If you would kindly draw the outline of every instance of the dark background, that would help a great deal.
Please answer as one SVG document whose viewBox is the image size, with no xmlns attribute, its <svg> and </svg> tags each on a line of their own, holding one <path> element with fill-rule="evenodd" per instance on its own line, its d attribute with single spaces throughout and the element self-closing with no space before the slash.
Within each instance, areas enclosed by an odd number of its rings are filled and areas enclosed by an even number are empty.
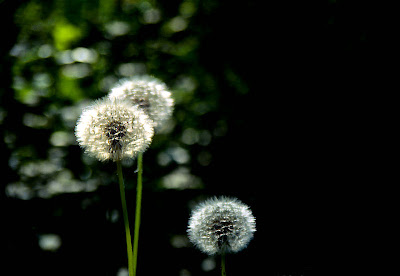
<svg viewBox="0 0 400 276">
<path fill-rule="evenodd" d="M 107 94 L 109 87 L 122 78 L 145 73 L 158 77 L 170 87 L 176 101 L 174 116 L 169 129 L 156 135 L 150 149 L 144 154 L 144 188 L 140 237 L 138 275 L 219 275 L 219 259 L 212 271 L 205 271 L 201 265 L 207 257 L 184 240 L 190 210 L 195 203 L 214 195 L 233 195 L 250 206 L 256 218 L 257 230 L 247 249 L 227 257 L 227 275 L 313 275 L 322 255 L 332 241 L 330 220 L 335 219 L 328 204 L 340 188 L 337 176 L 350 169 L 347 162 L 355 153 L 347 152 L 346 162 L 337 162 L 344 151 L 351 143 L 352 123 L 341 124 L 349 106 L 358 98 L 359 80 L 368 77 L 368 64 L 364 57 L 373 49 L 366 7 L 347 1 L 325 1 L 318 6 L 272 0 L 265 4 L 255 1 L 130 1 L 31 1 L 0 1 L 2 18 L 8 21 L 1 43 L 1 128 L 2 206 L 2 248 L 5 261 L 0 269 L 2 275 L 114 275 L 127 264 L 125 243 L 115 165 L 88 159 L 74 141 L 74 111 Z M 135 201 L 135 162 L 124 167 L 132 230 Z M 63 61 L 59 57 L 78 47 L 90 49 L 96 53 L 95 61 Z M 41 248 L 38 241 L 47 234 L 57 234 L 62 244 L 52 251 Z M 165 177 L 178 171 L 186 180 L 177 189 L 165 188 Z M 95 189 L 82 188 L 90 180 L 97 184 Z M 186 157 L 183 161 L 173 153 L 178 148 Z M 172 240 L 183 237 L 183 246 L 176 246 Z M 59 182 L 60 190 L 49 190 L 52 184 Z M 57 169 L 46 171 L 47 166 L 55 162 Z M 68 183 L 81 187 L 72 192 Z M 169 162 L 160 162 L 164 156 Z"/>
</svg>

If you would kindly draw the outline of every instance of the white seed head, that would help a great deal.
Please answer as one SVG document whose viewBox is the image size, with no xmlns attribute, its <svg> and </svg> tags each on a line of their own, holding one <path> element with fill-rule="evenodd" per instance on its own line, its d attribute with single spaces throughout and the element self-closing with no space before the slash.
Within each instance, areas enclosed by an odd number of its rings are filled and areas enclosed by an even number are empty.
<svg viewBox="0 0 400 276">
<path fill-rule="evenodd" d="M 189 220 L 188 230 L 187 230 L 190 241 L 203 252 L 210 255 L 226 253 L 235 253 L 240 251 L 245 248 L 253 237 L 255 230 L 255 219 L 249 207 L 235 198 L 222 197 L 209 199 L 197 206 L 194 210 Z"/>
<path fill-rule="evenodd" d="M 124 80 L 118 85 L 113 88 L 112 89 L 109 95 L 110 99 L 119 99 L 128 100 L 135 105 L 141 108 L 150 118 L 154 123 L 156 129 L 160 128 L 165 121 L 172 115 L 174 104 L 171 94 L 168 90 L 166 84 L 156 78 L 149 76 L 138 76 L 130 79 Z"/>
<path fill-rule="evenodd" d="M 78 120 L 75 130 L 75 135 L 80 146 L 84 148 L 87 153 L 95 157 L 101 161 L 111 160 L 116 161 L 128 158 L 135 158 L 140 152 L 144 152 L 150 144 L 154 134 L 153 123 L 143 111 L 127 102 L 118 100 L 112 101 L 105 97 L 104 99 L 98 100 L 92 105 L 85 109 Z"/>
</svg>

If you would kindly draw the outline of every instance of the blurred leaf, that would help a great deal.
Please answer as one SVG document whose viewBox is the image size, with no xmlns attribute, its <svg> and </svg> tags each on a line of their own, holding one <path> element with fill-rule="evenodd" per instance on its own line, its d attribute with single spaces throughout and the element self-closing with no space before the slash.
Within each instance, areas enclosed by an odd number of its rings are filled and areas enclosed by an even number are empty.
<svg viewBox="0 0 400 276">
<path fill-rule="evenodd" d="M 29 104 L 35 102 L 36 102 L 36 98 L 33 92 L 30 88 L 22 88 L 24 89 L 15 90 L 15 97 L 18 101 L 22 103 Z"/>
<path fill-rule="evenodd" d="M 79 81 L 80 80 L 66 77 L 64 77 L 61 73 L 57 84 L 57 90 L 56 92 L 59 97 L 71 100 L 74 102 L 76 102 L 84 98 L 84 94 L 79 83 Z"/>
<path fill-rule="evenodd" d="M 77 27 L 67 22 L 64 19 L 57 22 L 53 30 L 53 36 L 56 49 L 61 50 L 59 51 L 65 50 L 70 48 L 71 44 L 79 40 L 82 36 L 82 31 Z"/>
</svg>

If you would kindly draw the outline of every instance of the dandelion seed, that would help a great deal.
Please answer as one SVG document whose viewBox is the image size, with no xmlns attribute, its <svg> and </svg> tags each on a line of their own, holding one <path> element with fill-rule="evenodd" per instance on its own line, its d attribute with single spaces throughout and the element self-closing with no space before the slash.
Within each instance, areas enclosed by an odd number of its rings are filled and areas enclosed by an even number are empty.
<svg viewBox="0 0 400 276">
<path fill-rule="evenodd" d="M 123 81 L 112 89 L 109 95 L 109 99 L 117 99 L 128 100 L 135 105 L 141 108 L 153 121 L 157 129 L 161 127 L 166 120 L 172 115 L 174 103 L 173 99 L 171 98 L 171 94 L 164 83 L 157 79 L 150 76 L 139 76 Z"/>
<path fill-rule="evenodd" d="M 127 102 L 118 100 L 112 101 L 108 98 L 104 98 L 95 102 L 94 104 L 83 111 L 76 125 L 75 132 L 79 145 L 84 148 L 87 153 L 102 161 L 108 160 L 119 161 L 125 158 L 135 158 L 140 152 L 144 152 L 151 142 L 154 132 L 153 127 L 153 123 L 144 112 Z"/>
<path fill-rule="evenodd" d="M 222 197 L 209 199 L 197 206 L 194 210 L 190 218 L 187 232 L 191 242 L 203 252 L 209 255 L 231 253 L 235 253 L 240 251 L 245 248 L 253 237 L 254 232 L 256 231 L 255 224 L 255 219 L 248 206 L 244 204 L 235 198 Z"/>
</svg>

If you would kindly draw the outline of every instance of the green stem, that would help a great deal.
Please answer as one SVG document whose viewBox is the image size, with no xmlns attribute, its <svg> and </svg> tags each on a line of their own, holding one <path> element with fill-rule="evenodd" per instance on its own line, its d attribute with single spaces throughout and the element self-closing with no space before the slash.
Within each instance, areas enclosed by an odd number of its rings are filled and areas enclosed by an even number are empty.
<svg viewBox="0 0 400 276">
<path fill-rule="evenodd" d="M 222 276 L 226 276 L 225 263 L 225 253 L 222 253 L 221 256 L 221 274 Z"/>
<path fill-rule="evenodd" d="M 119 181 L 120 193 L 122 206 L 124 222 L 126 237 L 127 250 L 128 260 L 128 265 L 129 275 L 134 275 L 133 272 L 134 271 L 133 267 L 132 244 L 128 218 L 126 201 L 125 196 L 124 180 L 123 179 L 122 169 L 121 162 L 117 160 L 117 170 Z"/>
<path fill-rule="evenodd" d="M 133 274 L 129 274 L 135 276 L 136 276 L 137 264 L 138 246 L 139 236 L 139 232 L 141 216 L 141 212 L 142 190 L 142 179 L 143 165 L 142 167 L 143 154 L 139 152 L 138 159 L 138 168 L 137 189 L 136 203 L 135 224 L 134 234 L 133 253 L 133 258 L 134 270 Z"/>
</svg>

